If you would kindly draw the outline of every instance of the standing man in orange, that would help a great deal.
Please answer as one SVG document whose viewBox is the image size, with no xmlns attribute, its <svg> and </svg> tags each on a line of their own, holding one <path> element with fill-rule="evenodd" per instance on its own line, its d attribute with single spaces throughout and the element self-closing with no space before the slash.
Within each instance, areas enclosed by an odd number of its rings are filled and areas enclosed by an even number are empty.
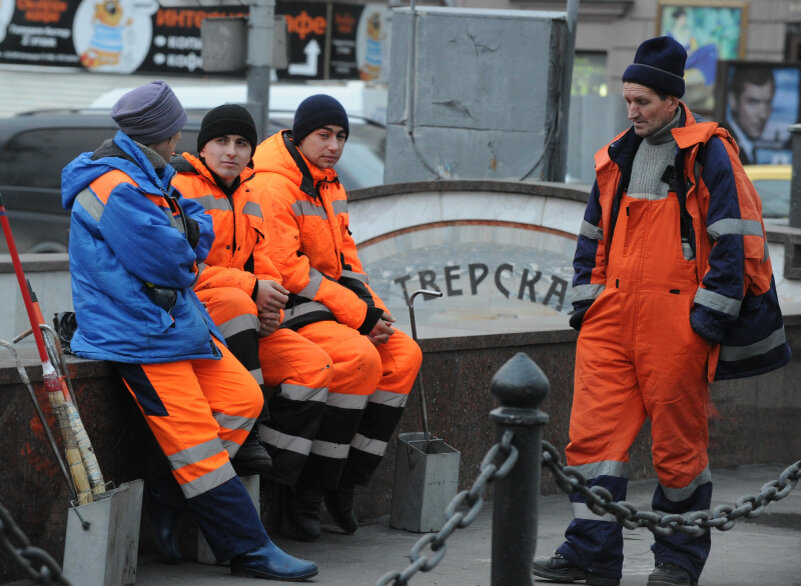
<svg viewBox="0 0 801 586">
<path fill-rule="evenodd" d="M 392 327 L 394 320 L 381 300 L 370 288 L 350 232 L 346 193 L 334 169 L 345 147 L 350 126 L 345 110 L 336 99 L 322 94 L 305 98 L 296 111 L 292 130 L 282 130 L 260 144 L 254 156 L 255 188 L 260 190 L 270 234 L 270 253 L 290 293 L 282 326 L 293 330 L 323 348 L 331 359 L 334 372 L 324 415 L 307 460 L 286 499 L 286 515 L 292 522 L 296 538 L 311 539 L 318 537 L 321 499 L 336 523 L 346 533 L 354 533 L 359 525 L 353 509 L 355 485 L 366 485 L 385 452 L 389 440 L 398 423 L 423 358 L 420 349 L 410 337 Z M 273 416 L 269 425 L 259 430 L 274 458 L 276 469 L 280 460 L 290 456 L 297 439 L 289 428 L 289 420 Z"/>
<path fill-rule="evenodd" d="M 196 202 L 183 199 L 171 184 L 175 171 L 168 163 L 188 116 L 168 85 L 160 81 L 147 84 L 124 94 L 110 111 L 120 130 L 93 153 L 82 153 L 62 172 L 62 202 L 71 213 L 70 264 L 77 328 L 70 346 L 79 356 L 109 361 L 118 371 L 164 453 L 171 471 L 163 477 L 146 482 L 146 494 L 160 552 L 173 564 L 181 560 L 176 531 L 183 508 L 189 508 L 217 559 L 229 561 L 232 574 L 299 582 L 318 574 L 316 564 L 287 555 L 271 541 L 245 488 L 229 461 L 237 452 L 261 411 L 263 400 L 259 386 L 222 342 L 222 337 L 192 289 L 200 261 L 207 255 L 213 235 L 210 219 Z"/>
<path fill-rule="evenodd" d="M 567 462 L 588 478 L 588 485 L 606 488 L 616 502 L 625 499 L 629 472 L 629 450 L 647 417 L 651 419 L 652 457 L 659 482 L 651 506 L 657 512 L 683 514 L 710 508 L 713 481 L 709 470 L 707 412 L 710 380 L 757 375 L 787 363 L 790 357 L 772 275 L 759 197 L 740 164 L 735 141 L 717 123 L 701 121 L 683 102 L 686 50 L 670 36 L 644 40 L 623 76 L 623 94 L 632 126 L 594 156 L 597 178 L 590 195 L 575 253 L 571 326 L 579 330 Z M 622 527 L 612 515 L 598 516 L 588 508 L 582 494 L 571 494 L 574 518 L 554 556 L 533 563 L 534 575 L 562 583 L 580 581 L 599 586 L 616 586 L 620 581 L 623 563 Z M 655 568 L 648 578 L 648 586 L 696 585 L 710 551 L 709 532 L 697 537 L 674 531 L 672 535 L 654 535 Z"/>
<path fill-rule="evenodd" d="M 178 173 L 173 183 L 185 197 L 199 203 L 213 220 L 214 238 L 210 251 L 200 269 L 194 289 L 225 338 L 227 346 L 259 383 L 266 387 L 280 387 L 279 395 L 291 405 L 304 407 L 300 411 L 291 413 L 289 424 L 295 436 L 306 438 L 309 447 L 319 427 L 333 371 L 327 354 L 315 344 L 290 329 L 278 328 L 288 292 L 281 284 L 281 276 L 270 259 L 267 249 L 269 241 L 262 206 L 253 188 L 251 159 L 257 144 L 257 133 L 252 116 L 242 105 L 226 104 L 210 110 L 203 118 L 197 141 L 197 157 L 187 152 L 173 157 L 172 162 Z M 239 456 L 233 464 L 240 469 L 269 474 L 273 466 L 269 454 L 258 438 L 258 425 L 244 445 L 245 457 Z M 282 401 L 273 401 L 276 417 L 282 417 Z M 287 467 L 285 462 L 279 462 L 278 469 Z M 275 475 L 282 477 L 282 470 L 276 470 Z M 266 414 L 259 419 L 264 423 Z"/>
</svg>

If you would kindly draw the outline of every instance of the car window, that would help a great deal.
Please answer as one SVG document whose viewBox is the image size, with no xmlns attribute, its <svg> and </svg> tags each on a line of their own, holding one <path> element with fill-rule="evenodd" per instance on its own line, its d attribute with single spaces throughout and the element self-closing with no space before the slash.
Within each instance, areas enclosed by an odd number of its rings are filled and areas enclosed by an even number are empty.
<svg viewBox="0 0 801 586">
<path fill-rule="evenodd" d="M 753 183 L 762 200 L 763 218 L 785 218 L 789 217 L 790 202 L 790 180 L 772 180 L 764 179 L 762 180 L 754 180 Z"/>
</svg>

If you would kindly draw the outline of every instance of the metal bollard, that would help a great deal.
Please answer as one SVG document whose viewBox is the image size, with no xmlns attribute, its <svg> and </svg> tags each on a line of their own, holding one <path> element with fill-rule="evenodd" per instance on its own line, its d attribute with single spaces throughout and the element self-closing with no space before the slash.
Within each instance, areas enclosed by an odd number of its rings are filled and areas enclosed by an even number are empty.
<svg viewBox="0 0 801 586">
<path fill-rule="evenodd" d="M 537 501 L 540 489 L 542 427 L 549 421 L 548 415 L 537 408 L 549 394 L 549 382 L 538 366 L 525 354 L 521 352 L 512 357 L 494 375 L 489 388 L 501 405 L 490 412 L 490 417 L 496 424 L 498 441 L 507 430 L 514 433 L 512 444 L 518 451 L 518 460 L 506 476 L 497 480 L 494 493 L 492 533 L 491 585 L 496 586 L 524 586 L 534 584 L 530 566 L 535 553 L 537 534 Z"/>
</svg>

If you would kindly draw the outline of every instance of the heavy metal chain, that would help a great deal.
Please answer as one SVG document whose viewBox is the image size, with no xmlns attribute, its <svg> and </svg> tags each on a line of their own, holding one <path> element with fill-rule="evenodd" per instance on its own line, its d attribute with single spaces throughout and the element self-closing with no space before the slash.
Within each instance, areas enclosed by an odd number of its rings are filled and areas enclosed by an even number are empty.
<svg viewBox="0 0 801 586">
<path fill-rule="evenodd" d="M 505 431 L 500 442 L 492 446 L 486 454 L 480 466 L 480 473 L 470 489 L 458 493 L 445 508 L 446 522 L 439 532 L 426 534 L 417 541 L 410 551 L 411 564 L 401 572 L 395 571 L 387 573 L 379 579 L 375 586 L 404 586 L 408 584 L 411 577 L 418 571 L 426 572 L 432 570 L 444 558 L 446 551 L 445 540 L 458 528 L 464 528 L 471 524 L 483 507 L 483 496 L 489 485 L 497 479 L 505 477 L 513 467 L 518 457 L 517 448 L 512 445 L 513 432 Z M 470 507 L 465 512 L 455 510 L 463 505 Z M 422 553 L 426 546 L 430 546 L 430 554 Z"/>
<path fill-rule="evenodd" d="M 601 486 L 588 487 L 586 478 L 577 470 L 562 465 L 559 453 L 550 443 L 543 441 L 543 467 L 547 467 L 553 474 L 557 485 L 567 494 L 579 492 L 585 497 L 588 508 L 598 515 L 609 513 L 615 516 L 618 522 L 630 530 L 644 526 L 656 535 L 665 536 L 678 532 L 698 537 L 713 527 L 724 532 L 734 527 L 736 520 L 742 517 L 752 518 L 761 514 L 769 502 L 780 500 L 789 494 L 801 478 L 801 460 L 787 467 L 778 478 L 763 485 L 758 495 L 746 495 L 738 499 L 734 505 L 718 505 L 711 511 L 698 511 L 690 513 L 660 515 L 652 511 L 639 511 L 632 505 L 624 501 L 615 502 L 610 492 Z"/>
<path fill-rule="evenodd" d="M 61 569 L 54 559 L 46 552 L 39 548 L 31 546 L 27 537 L 21 529 L 17 526 L 9 512 L 0 503 L 0 549 L 5 550 L 22 570 L 28 578 L 39 584 L 49 585 L 56 584 L 71 586 L 69 581 L 63 575 Z"/>
</svg>

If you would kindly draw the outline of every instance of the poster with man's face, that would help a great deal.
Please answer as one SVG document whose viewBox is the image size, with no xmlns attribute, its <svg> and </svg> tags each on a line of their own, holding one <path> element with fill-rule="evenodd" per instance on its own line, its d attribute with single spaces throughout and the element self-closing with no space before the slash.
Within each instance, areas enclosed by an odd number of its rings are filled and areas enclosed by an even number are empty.
<svg viewBox="0 0 801 586">
<path fill-rule="evenodd" d="M 799 92 L 801 88 L 801 67 L 792 65 L 760 62 L 730 61 L 720 63 L 716 117 L 733 135 L 740 149 L 740 158 L 743 164 L 786 164 L 791 162 L 791 137 L 789 126 L 799 122 Z"/>
</svg>

